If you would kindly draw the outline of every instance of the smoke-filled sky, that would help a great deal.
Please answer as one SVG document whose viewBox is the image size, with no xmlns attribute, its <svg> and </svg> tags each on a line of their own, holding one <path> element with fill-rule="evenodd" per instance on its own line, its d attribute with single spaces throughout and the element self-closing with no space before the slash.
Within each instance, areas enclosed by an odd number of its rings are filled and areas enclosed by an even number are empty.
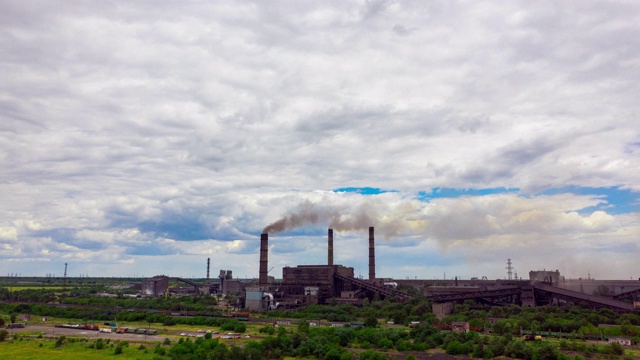
<svg viewBox="0 0 640 360">
<path fill-rule="evenodd" d="M 282 266 L 327 263 L 326 228 L 335 227 L 335 263 L 354 267 L 357 275 L 367 276 L 368 226 L 376 226 L 377 276 L 400 278 L 507 277 L 507 258 L 521 278 L 531 270 L 558 269 L 565 277 L 640 278 L 640 2 L 626 1 L 200 1 L 53 1 L 7 0 L 0 3 L 0 275 L 62 276 L 66 262 L 69 276 L 206 276 L 206 258 L 211 258 L 212 277 L 221 269 L 232 270 L 236 277 L 258 277 L 260 232 L 270 232 L 269 274 L 280 278 Z"/>
</svg>

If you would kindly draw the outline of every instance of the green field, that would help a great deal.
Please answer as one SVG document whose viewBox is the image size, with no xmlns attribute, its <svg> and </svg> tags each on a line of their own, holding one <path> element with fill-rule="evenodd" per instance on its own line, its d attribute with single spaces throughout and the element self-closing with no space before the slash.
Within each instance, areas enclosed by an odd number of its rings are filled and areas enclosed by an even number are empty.
<svg viewBox="0 0 640 360">
<path fill-rule="evenodd" d="M 26 290 L 39 290 L 43 289 L 50 290 L 63 290 L 64 288 L 63 286 L 53 285 L 55 286 L 51 286 L 43 285 L 45 286 L 37 285 L 27 285 L 23 286 L 17 285 L 12 285 L 10 286 L 0 286 L 7 288 L 10 292 L 14 292 Z"/>
<path fill-rule="evenodd" d="M 35 359 L 62 360 L 85 359 L 90 358 L 94 360 L 105 359 L 138 359 L 142 360 L 164 358 L 154 353 L 154 347 L 150 345 L 146 349 L 140 350 L 138 345 L 124 346 L 121 354 L 115 356 L 114 352 L 116 345 L 112 344 L 107 344 L 104 349 L 98 350 L 87 347 L 93 343 L 84 341 L 72 342 L 68 342 L 56 348 L 54 341 L 32 340 L 21 340 L 17 341 L 9 340 L 10 341 L 0 342 L 0 357 L 4 359 L 20 360 Z"/>
</svg>

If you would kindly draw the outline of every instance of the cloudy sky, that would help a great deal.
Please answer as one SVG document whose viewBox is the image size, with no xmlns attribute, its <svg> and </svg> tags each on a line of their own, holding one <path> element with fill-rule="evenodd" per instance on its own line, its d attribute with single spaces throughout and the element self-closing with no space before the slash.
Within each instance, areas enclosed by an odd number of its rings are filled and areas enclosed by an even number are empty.
<svg viewBox="0 0 640 360">
<path fill-rule="evenodd" d="M 258 277 L 259 235 L 266 227 L 270 234 L 270 274 L 280 278 L 282 267 L 326 263 L 326 228 L 335 227 L 335 263 L 354 267 L 356 275 L 368 276 L 368 226 L 376 226 L 377 276 L 398 278 L 507 277 L 507 258 L 520 278 L 531 270 L 554 269 L 571 278 L 627 279 L 640 278 L 640 2 L 626 1 L 210 1 L 56 1 L 7 0 L 0 7 L 0 275 L 61 276 L 67 262 L 69 276 L 206 276 L 206 258 L 211 258 L 212 278 L 222 269 L 232 270 L 236 277 Z"/>
</svg>

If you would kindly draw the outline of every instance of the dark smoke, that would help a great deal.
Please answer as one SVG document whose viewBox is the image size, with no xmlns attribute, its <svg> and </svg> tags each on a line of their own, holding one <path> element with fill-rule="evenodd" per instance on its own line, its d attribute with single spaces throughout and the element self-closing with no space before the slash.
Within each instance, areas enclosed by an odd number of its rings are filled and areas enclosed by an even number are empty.
<svg viewBox="0 0 640 360">
<path fill-rule="evenodd" d="M 320 222 L 324 222 L 337 214 L 336 210 L 320 206 L 309 201 L 300 204 L 289 214 L 269 225 L 264 228 L 263 233 L 273 234 L 307 225 L 316 224 Z"/>
<path fill-rule="evenodd" d="M 407 209 L 396 208 L 392 209 L 386 209 L 380 204 L 374 201 L 367 201 L 354 208 L 347 206 L 340 207 L 320 204 L 305 201 L 299 205 L 288 214 L 264 228 L 263 233 L 272 234 L 290 230 L 307 225 L 324 224 L 338 232 L 366 230 L 371 226 L 376 227 L 376 231 L 386 239 L 400 234 L 408 230 L 410 221 L 405 217 Z M 409 211 L 415 213 L 415 207 Z"/>
</svg>

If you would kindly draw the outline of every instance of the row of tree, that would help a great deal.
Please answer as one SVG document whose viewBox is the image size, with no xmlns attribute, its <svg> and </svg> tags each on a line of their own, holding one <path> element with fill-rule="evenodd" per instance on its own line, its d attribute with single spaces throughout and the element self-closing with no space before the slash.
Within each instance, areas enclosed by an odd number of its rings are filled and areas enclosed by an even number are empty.
<svg viewBox="0 0 640 360">
<path fill-rule="evenodd" d="M 527 343 L 520 339 L 516 339 L 509 335 L 503 336 L 483 336 L 475 332 L 461 333 L 442 332 L 429 324 L 422 324 L 408 332 L 396 329 L 389 329 L 350 327 L 335 328 L 327 327 L 309 327 L 307 322 L 301 322 L 296 330 L 289 332 L 280 327 L 273 336 L 269 336 L 262 340 L 247 342 L 243 348 L 233 346 L 229 347 L 208 335 L 204 338 L 199 338 L 194 341 L 182 339 L 168 350 L 167 355 L 176 360 L 206 359 L 235 360 L 278 359 L 286 357 L 326 359 L 330 360 L 375 359 L 385 359 L 387 354 L 401 352 L 411 358 L 425 350 L 438 347 L 444 349 L 448 354 L 472 356 L 476 358 L 492 358 L 500 356 L 530 360 L 540 360 L 571 359 L 550 343 Z M 578 345 L 574 342 L 565 342 L 563 350 L 583 351 L 585 354 L 573 358 L 578 359 L 598 353 L 604 354 L 610 358 L 632 358 L 631 354 L 624 354 L 624 349 L 618 344 L 596 345 Z"/>
</svg>

